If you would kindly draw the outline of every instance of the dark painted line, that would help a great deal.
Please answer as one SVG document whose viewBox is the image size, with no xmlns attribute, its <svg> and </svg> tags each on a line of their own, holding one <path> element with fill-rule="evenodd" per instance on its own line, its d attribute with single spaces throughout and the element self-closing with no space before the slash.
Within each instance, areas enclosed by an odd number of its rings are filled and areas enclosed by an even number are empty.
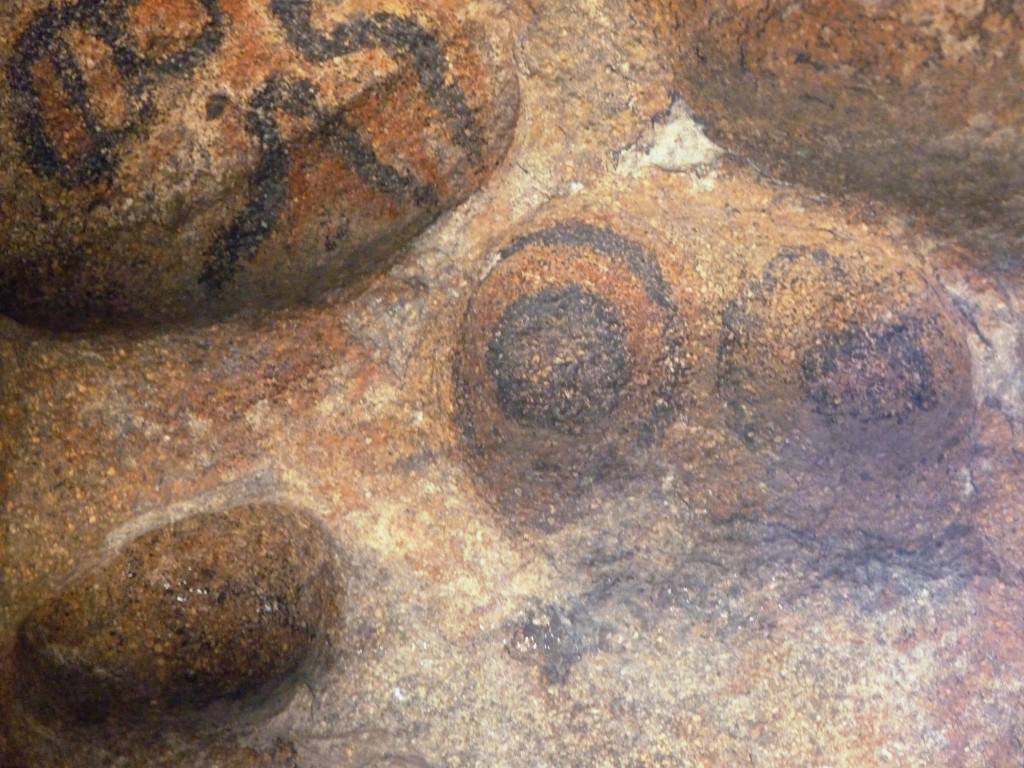
<svg viewBox="0 0 1024 768">
<path fill-rule="evenodd" d="M 482 162 L 483 144 L 472 112 L 461 89 L 456 82 L 446 83 L 448 68 L 444 48 L 436 37 L 413 20 L 382 12 L 336 25 L 328 35 L 313 28 L 311 0 L 271 0 L 271 10 L 281 23 L 290 42 L 309 60 L 320 63 L 339 56 L 374 47 L 381 47 L 394 56 L 408 58 L 433 105 L 452 122 L 455 143 L 468 153 L 473 164 L 478 165 Z"/>
<path fill-rule="evenodd" d="M 557 224 L 549 228 L 518 237 L 507 247 L 499 252 L 499 258 L 505 259 L 533 245 L 549 247 L 583 247 L 610 259 L 622 261 L 638 278 L 652 300 L 668 313 L 674 313 L 676 308 L 667 285 L 654 258 L 638 243 L 622 236 L 609 229 L 599 227 L 577 220 Z"/>
</svg>

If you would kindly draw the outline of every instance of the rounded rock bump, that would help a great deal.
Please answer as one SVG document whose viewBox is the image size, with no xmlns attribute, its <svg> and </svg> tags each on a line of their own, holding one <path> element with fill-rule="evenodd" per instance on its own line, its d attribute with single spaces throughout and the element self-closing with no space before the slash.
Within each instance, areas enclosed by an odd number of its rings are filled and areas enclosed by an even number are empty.
<svg viewBox="0 0 1024 768">
<path fill-rule="evenodd" d="M 29 613 L 19 627 L 16 650 L 17 690 L 24 709 L 43 721 L 78 725 L 151 722 L 239 724 L 286 706 L 297 682 L 323 671 L 333 655 L 334 635 L 342 615 L 345 575 L 335 544 L 323 526 L 307 512 L 268 503 L 255 503 L 220 512 L 195 515 L 143 534 L 123 545 L 105 564 L 83 574 Z"/>
<path fill-rule="evenodd" d="M 743 294 L 727 306 L 722 317 L 723 335 L 718 354 L 717 388 L 727 404 L 732 427 L 753 447 L 783 446 L 793 459 L 812 463 L 829 460 L 835 450 L 897 471 L 919 462 L 935 460 L 968 433 L 973 411 L 970 352 L 949 308 L 926 279 L 908 265 L 839 257 L 824 249 L 794 248 L 781 250 Z"/>
<path fill-rule="evenodd" d="M 580 490 L 610 479 L 654 442 L 679 411 L 686 368 L 684 357 L 685 321 L 649 247 L 615 229 L 580 219 L 568 219 L 522 234 L 497 253 L 498 261 L 479 287 L 464 319 L 453 367 L 457 419 L 469 459 L 486 487 L 504 509 L 551 509 L 570 503 Z"/>
<path fill-rule="evenodd" d="M 416 2 L 401 10 L 315 9 L 312 0 L 228 3 L 211 0 L 166 5 L 147 0 L 82 1 L 57 5 L 28 0 L 0 25 L 0 162 L 5 224 L 0 229 L 0 310 L 21 322 L 61 330 L 208 321 L 239 310 L 260 311 L 307 301 L 333 287 L 358 287 L 363 277 L 386 268 L 402 245 L 476 190 L 498 165 L 510 143 L 518 109 L 518 83 L 504 42 L 446 4 Z"/>
<path fill-rule="evenodd" d="M 576 436 L 613 414 L 631 377 L 630 363 L 624 336 L 624 322 L 613 304 L 576 285 L 563 288 L 546 289 L 517 301 L 501 317 L 488 344 L 487 367 L 497 386 L 498 401 L 506 416 L 527 427 L 551 429 Z"/>
<path fill-rule="evenodd" d="M 927 214 L 932 225 L 980 249 L 993 250 L 991 237 L 1017 251 L 1023 233 L 1020 200 L 1024 190 L 1024 98 L 1019 87 L 1024 65 L 1019 53 L 1024 34 L 1024 8 L 1016 2 L 951 3 L 937 0 L 901 4 L 840 0 L 742 2 L 738 0 L 674 0 L 677 16 L 677 79 L 684 97 L 713 140 L 749 159 L 772 175 L 844 196 L 856 191 Z"/>
</svg>

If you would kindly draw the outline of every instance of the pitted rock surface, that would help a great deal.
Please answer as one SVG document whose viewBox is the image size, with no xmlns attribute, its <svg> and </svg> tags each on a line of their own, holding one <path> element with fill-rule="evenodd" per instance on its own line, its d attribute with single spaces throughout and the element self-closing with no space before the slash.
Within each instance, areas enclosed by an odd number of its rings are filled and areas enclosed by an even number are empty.
<svg viewBox="0 0 1024 768">
<path fill-rule="evenodd" d="M 573 766 L 1019 766 L 1024 702 L 1024 277 L 1019 250 L 1019 7 L 1011 2 L 698 2 L 687 0 L 408 2 L 404 0 L 14 0 L 0 27 L 0 299 L 0 491 L 0 766 L 18 768 L 429 768 Z"/>
</svg>

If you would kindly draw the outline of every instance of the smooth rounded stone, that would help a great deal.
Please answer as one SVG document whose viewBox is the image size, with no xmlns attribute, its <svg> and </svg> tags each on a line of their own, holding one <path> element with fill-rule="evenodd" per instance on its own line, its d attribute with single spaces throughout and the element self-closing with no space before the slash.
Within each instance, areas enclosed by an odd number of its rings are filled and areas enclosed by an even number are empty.
<svg viewBox="0 0 1024 768">
<path fill-rule="evenodd" d="M 340 617 L 345 584 L 338 554 L 327 531 L 307 513 L 270 504 L 251 504 L 223 512 L 192 516 L 144 534 L 124 545 L 107 563 L 78 577 L 58 594 L 35 608 L 19 627 L 16 654 L 19 694 L 26 709 L 41 719 L 75 724 L 193 718 L 206 724 L 245 719 L 285 705 L 297 680 L 322 671 L 330 655 L 333 632 Z"/>
<path fill-rule="evenodd" d="M 556 508 L 572 503 L 583 489 L 615 477 L 657 439 L 680 408 L 680 392 L 686 368 L 683 358 L 684 319 L 692 308 L 680 309 L 660 271 L 656 251 L 614 227 L 569 217 L 534 225 L 498 251 L 497 262 L 477 290 L 464 320 L 453 366 L 457 417 L 469 461 L 475 467 L 487 494 L 495 496 L 499 507 L 513 519 L 523 514 L 541 524 L 557 523 L 564 515 Z"/>
<path fill-rule="evenodd" d="M 834 462 L 838 454 L 844 462 L 866 462 L 890 472 L 902 472 L 920 462 L 932 463 L 967 435 L 974 414 L 970 351 L 946 304 L 930 282 L 909 265 L 865 257 L 837 257 L 825 248 L 783 248 L 723 311 L 721 340 L 718 356 L 717 388 L 728 406 L 731 426 L 750 446 L 780 449 L 793 466 Z"/>
<path fill-rule="evenodd" d="M 172 0 L 83 0 L 55 5 L 44 0 L 14 0 L 0 26 L 0 212 L 0 311 L 24 322 L 62 329 L 207 320 L 241 308 L 261 310 L 307 300 L 334 286 L 349 286 L 390 264 L 401 245 L 478 188 L 500 161 L 511 139 L 518 106 L 517 84 L 500 24 L 483 25 L 459 2 L 324 3 L 312 0 Z"/>
<path fill-rule="evenodd" d="M 675 0 L 679 12 L 678 79 L 688 104 L 716 141 L 754 160 L 759 167 L 781 177 L 840 194 L 860 191 L 931 214 L 933 222 L 958 235 L 975 228 L 1024 238 L 1024 46 L 1024 7 L 1020 3 L 932 0 L 865 2 L 861 0 L 769 0 L 765 2 Z"/>
</svg>

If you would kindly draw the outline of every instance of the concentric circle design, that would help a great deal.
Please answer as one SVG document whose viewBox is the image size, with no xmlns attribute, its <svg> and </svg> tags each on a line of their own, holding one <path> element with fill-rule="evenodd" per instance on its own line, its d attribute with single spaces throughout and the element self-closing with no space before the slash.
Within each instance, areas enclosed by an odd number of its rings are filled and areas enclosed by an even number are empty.
<svg viewBox="0 0 1024 768">
<path fill-rule="evenodd" d="M 503 501 L 548 510 L 565 508 L 580 491 L 601 479 L 614 477 L 634 453 L 654 442 L 679 409 L 679 388 L 685 372 L 682 351 L 682 328 L 677 307 L 653 254 L 636 240 L 605 227 L 579 220 L 566 220 L 519 237 L 497 253 L 497 263 L 481 285 L 466 315 L 454 367 L 457 416 L 471 462 L 487 487 Z"/>
<path fill-rule="evenodd" d="M 945 304 L 927 281 L 907 265 L 886 264 L 857 258 L 841 258 L 823 249 L 794 248 L 780 251 L 763 272 L 723 313 L 723 334 L 718 357 L 718 388 L 728 405 L 733 428 L 752 446 L 776 449 L 793 461 L 831 462 L 836 454 L 875 461 L 883 468 L 898 468 L 935 458 L 965 435 L 972 413 L 971 364 L 969 351 Z"/>
</svg>

